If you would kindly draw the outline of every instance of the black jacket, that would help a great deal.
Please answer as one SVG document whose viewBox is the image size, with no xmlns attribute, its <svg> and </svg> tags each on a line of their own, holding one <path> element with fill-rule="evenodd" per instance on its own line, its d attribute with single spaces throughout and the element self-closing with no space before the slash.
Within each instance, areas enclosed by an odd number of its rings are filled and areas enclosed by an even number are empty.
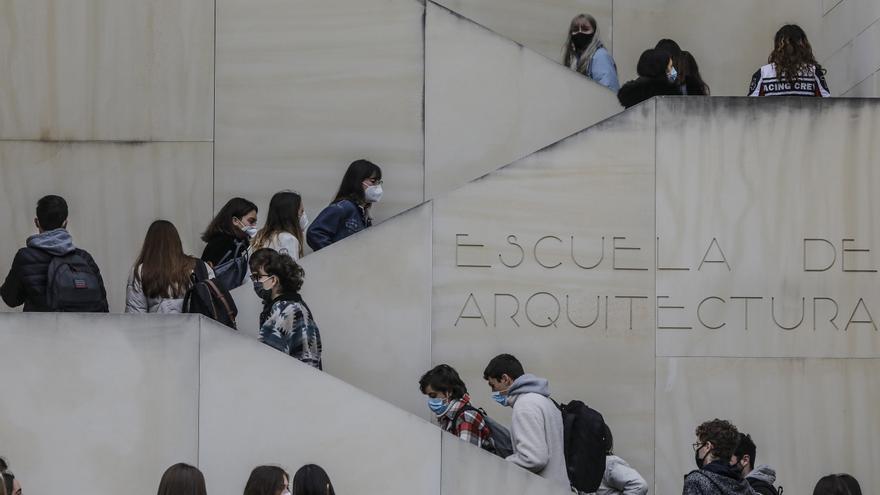
<svg viewBox="0 0 880 495">
<path fill-rule="evenodd" d="M 88 252 L 75 248 L 69 233 L 63 229 L 56 229 L 29 237 L 27 247 L 21 248 L 15 255 L 12 266 L 0 290 L 3 301 L 10 307 L 16 307 L 24 304 L 23 312 L 43 312 L 50 311 L 46 302 L 46 295 L 49 265 L 53 257 L 65 255 L 77 251 L 84 258 L 101 280 L 101 290 L 105 305 L 100 311 L 107 312 L 106 291 L 97 264 Z"/>
<path fill-rule="evenodd" d="M 200 259 L 215 268 L 223 258 L 232 259 L 226 256 L 235 251 L 237 243 L 247 242 L 247 238 L 237 238 L 233 236 L 221 233 L 217 233 L 209 238 Z"/>
<path fill-rule="evenodd" d="M 618 100 L 624 107 L 628 108 L 656 96 L 668 95 L 672 96 L 681 94 L 680 90 L 674 85 L 665 80 L 652 79 L 643 77 L 628 82 L 622 87 L 618 93 Z"/>
</svg>

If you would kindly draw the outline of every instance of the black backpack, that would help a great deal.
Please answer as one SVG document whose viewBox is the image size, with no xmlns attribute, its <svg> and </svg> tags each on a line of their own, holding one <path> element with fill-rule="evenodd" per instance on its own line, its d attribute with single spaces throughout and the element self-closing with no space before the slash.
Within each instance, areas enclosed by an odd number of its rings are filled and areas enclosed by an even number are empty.
<svg viewBox="0 0 880 495">
<path fill-rule="evenodd" d="M 225 254 L 213 269 L 215 276 L 215 280 L 226 290 L 232 290 L 242 285 L 246 277 L 248 270 L 248 243 L 241 241 L 236 241 L 234 249 Z"/>
<path fill-rule="evenodd" d="M 500 457 L 505 458 L 513 454 L 512 438 L 508 429 L 500 423 L 490 418 L 484 410 L 473 406 L 470 403 L 461 408 L 452 420 L 453 427 L 464 412 L 468 410 L 477 411 L 482 415 L 487 427 L 490 432 L 490 440 L 489 444 L 483 446 L 483 449 L 488 451 Z"/>
<path fill-rule="evenodd" d="M 606 448 L 605 422 L 602 414 L 579 401 L 575 400 L 565 404 L 559 404 L 553 401 L 562 413 L 564 432 L 564 451 L 568 476 L 573 487 L 582 492 L 593 493 L 597 491 L 602 481 L 605 472 Z"/>
<path fill-rule="evenodd" d="M 220 284 L 213 279 L 208 279 L 208 272 L 205 263 L 199 260 L 196 264 L 192 277 L 192 285 L 187 291 L 184 297 L 182 311 L 184 313 L 202 314 L 231 328 L 236 329 L 237 308 L 229 292 Z"/>
<path fill-rule="evenodd" d="M 53 257 L 49 264 L 47 274 L 46 299 L 47 306 L 50 311 L 61 312 L 107 312 L 108 308 L 102 280 L 99 273 L 81 250 L 77 249 L 66 255 Z"/>
</svg>

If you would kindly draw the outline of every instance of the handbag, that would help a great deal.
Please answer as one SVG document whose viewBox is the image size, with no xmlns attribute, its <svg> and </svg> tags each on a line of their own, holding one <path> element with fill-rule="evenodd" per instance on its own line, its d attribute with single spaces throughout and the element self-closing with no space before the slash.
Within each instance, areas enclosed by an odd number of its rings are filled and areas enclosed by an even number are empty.
<svg viewBox="0 0 880 495">
<path fill-rule="evenodd" d="M 215 279 L 225 290 L 230 291 L 242 285 L 247 275 L 249 269 L 248 264 L 249 259 L 248 254 L 248 242 L 236 241 L 234 249 L 227 252 L 214 269 Z"/>
</svg>

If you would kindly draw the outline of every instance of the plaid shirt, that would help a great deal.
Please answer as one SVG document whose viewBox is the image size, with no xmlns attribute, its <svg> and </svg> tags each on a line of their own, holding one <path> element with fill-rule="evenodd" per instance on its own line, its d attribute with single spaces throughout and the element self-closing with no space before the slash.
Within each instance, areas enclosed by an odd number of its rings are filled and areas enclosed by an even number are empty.
<svg viewBox="0 0 880 495">
<path fill-rule="evenodd" d="M 465 394 L 462 399 L 451 401 L 450 408 L 437 420 L 443 429 L 457 436 L 461 439 L 465 441 L 483 448 L 490 446 L 490 431 L 481 412 L 473 409 L 468 409 L 463 412 L 459 413 L 465 406 L 470 404 L 470 400 L 469 395 Z"/>
</svg>

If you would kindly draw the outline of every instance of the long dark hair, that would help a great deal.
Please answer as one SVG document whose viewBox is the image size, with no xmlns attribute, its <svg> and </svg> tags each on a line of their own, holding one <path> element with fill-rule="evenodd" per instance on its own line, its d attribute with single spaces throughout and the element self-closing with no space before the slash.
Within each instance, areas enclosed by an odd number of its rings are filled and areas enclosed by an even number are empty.
<svg viewBox="0 0 880 495">
<path fill-rule="evenodd" d="M 335 203 L 345 199 L 351 200 L 357 204 L 362 204 L 366 203 L 364 195 L 363 181 L 367 179 L 374 178 L 381 180 L 382 176 L 381 168 L 377 165 L 365 159 L 359 159 L 350 164 L 343 177 L 338 190 L 332 203 Z"/>
<path fill-rule="evenodd" d="M 682 51 L 679 57 L 678 67 L 677 65 L 678 75 L 677 80 L 686 85 L 688 95 L 710 95 L 710 89 L 702 78 L 696 60 L 690 52 L 686 51 Z"/>
<path fill-rule="evenodd" d="M 303 466 L 295 473 L 291 491 L 292 495 L 336 495 L 331 481 L 325 470 L 319 466 L 314 464 L 309 464 Z"/>
<path fill-rule="evenodd" d="M 201 237 L 202 241 L 208 242 L 214 237 L 218 235 L 226 235 L 242 239 L 247 238 L 247 235 L 233 224 L 233 218 L 241 218 L 252 212 L 257 212 L 259 208 L 252 202 L 244 198 L 236 197 L 229 200 L 220 210 L 210 223 Z"/>
<path fill-rule="evenodd" d="M 637 72 L 639 76 L 647 78 L 666 81 L 666 75 L 669 62 L 672 57 L 668 52 L 658 49 L 647 49 L 641 55 L 637 67 Z"/>
<path fill-rule="evenodd" d="M 243 495 L 275 495 L 285 487 L 284 478 L 289 476 L 285 470 L 276 466 L 263 465 L 253 469 L 244 489 Z"/>
<path fill-rule="evenodd" d="M 163 475 L 160 482 L 157 495 L 207 495 L 204 477 L 198 468 L 184 463 L 178 463 L 168 468 Z"/>
<path fill-rule="evenodd" d="M 806 34 L 802 28 L 793 24 L 788 24 L 778 30 L 774 39 L 774 49 L 768 58 L 768 62 L 774 64 L 778 78 L 794 84 L 800 72 L 812 65 L 819 68 Z"/>
<path fill-rule="evenodd" d="M 304 235 L 299 220 L 299 211 L 302 205 L 301 195 L 292 191 L 282 191 L 272 195 L 264 226 L 257 234 L 251 244 L 256 247 L 265 247 L 270 241 L 273 236 L 279 233 L 286 232 L 293 234 L 299 242 L 299 249 L 298 256 L 302 258 L 303 254 Z"/>
<path fill-rule="evenodd" d="M 150 226 L 145 237 L 141 251 L 134 265 L 134 279 L 140 282 L 145 295 L 150 298 L 181 298 L 189 287 L 190 275 L 196 263 L 196 259 L 184 253 L 180 237 L 177 230 L 173 224 L 166 220 L 156 220 Z"/>
</svg>

